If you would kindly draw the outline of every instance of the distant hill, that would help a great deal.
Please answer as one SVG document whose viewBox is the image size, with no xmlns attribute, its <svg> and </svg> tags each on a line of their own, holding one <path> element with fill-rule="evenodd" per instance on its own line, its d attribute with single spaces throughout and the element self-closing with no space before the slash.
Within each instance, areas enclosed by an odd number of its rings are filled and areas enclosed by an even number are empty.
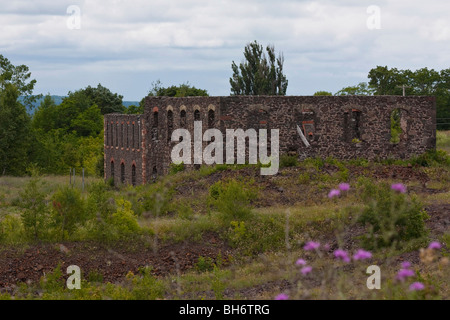
<svg viewBox="0 0 450 320">
<path fill-rule="evenodd" d="M 65 97 L 66 96 L 51 95 L 52 99 L 54 100 L 56 105 L 60 105 Z M 33 104 L 34 107 L 33 110 L 29 110 L 32 114 L 34 110 L 39 107 L 45 96 L 44 96 L 41 98 L 36 100 Z M 134 105 L 139 106 L 139 101 L 123 101 L 122 103 L 127 109 L 130 105 Z M 24 100 L 24 96 L 20 96 L 18 101 L 22 103 Z"/>
</svg>

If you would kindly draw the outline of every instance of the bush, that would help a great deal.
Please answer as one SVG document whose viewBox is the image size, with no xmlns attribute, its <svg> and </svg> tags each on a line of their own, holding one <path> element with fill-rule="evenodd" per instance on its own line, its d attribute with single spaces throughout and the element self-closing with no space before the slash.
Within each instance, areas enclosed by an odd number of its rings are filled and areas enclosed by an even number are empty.
<svg viewBox="0 0 450 320">
<path fill-rule="evenodd" d="M 251 212 L 250 205 L 251 200 L 255 199 L 257 194 L 253 189 L 252 191 L 251 183 L 246 183 L 234 179 L 227 181 L 218 181 L 210 187 L 208 203 L 216 208 L 222 215 L 221 217 L 223 220 L 228 222 L 234 220 L 244 220 L 248 218 Z"/>
<path fill-rule="evenodd" d="M 295 156 L 281 155 L 280 160 L 280 168 L 290 167 L 294 167 L 298 165 L 299 163 L 297 157 L 298 156 Z"/>
<path fill-rule="evenodd" d="M 185 166 L 183 162 L 179 163 L 181 164 L 170 163 L 169 168 L 169 174 L 175 174 L 179 172 L 181 172 L 185 170 Z"/>
<path fill-rule="evenodd" d="M 411 163 L 414 165 L 418 165 L 426 167 L 428 167 L 438 164 L 436 165 L 441 165 L 450 166 L 450 157 L 445 151 L 441 150 L 428 150 L 427 152 L 419 156 L 415 157 L 411 159 Z"/>
<path fill-rule="evenodd" d="M 46 193 L 41 190 L 41 181 L 39 177 L 33 176 L 26 185 L 24 189 L 20 194 L 20 206 L 24 209 L 21 215 L 22 222 L 27 236 L 27 238 L 35 240 L 43 239 L 45 234 L 48 229 L 50 215 L 49 210 L 46 204 Z"/>
<path fill-rule="evenodd" d="M 137 221 L 137 217 L 131 209 L 131 202 L 121 199 L 116 200 L 117 206 L 117 210 L 114 214 L 113 212 L 110 222 L 115 234 L 120 238 L 139 233 L 140 229 L 139 225 Z"/>
<path fill-rule="evenodd" d="M 65 186 L 58 189 L 53 196 L 54 219 L 56 226 L 60 229 L 61 239 L 64 240 L 66 236 L 70 236 L 76 229 L 78 224 L 83 225 L 86 221 L 88 217 L 83 198 L 81 197 L 81 193 L 77 189 L 67 186 Z"/>
<path fill-rule="evenodd" d="M 357 221 L 369 227 L 368 233 L 363 236 L 363 245 L 369 249 L 374 249 L 394 245 L 400 241 L 405 241 L 420 237 L 426 234 L 425 224 L 424 220 L 428 217 L 421 204 L 416 197 L 410 197 L 403 193 L 392 190 L 387 184 L 375 185 L 366 182 L 363 194 L 363 199 L 366 204 Z"/>
</svg>

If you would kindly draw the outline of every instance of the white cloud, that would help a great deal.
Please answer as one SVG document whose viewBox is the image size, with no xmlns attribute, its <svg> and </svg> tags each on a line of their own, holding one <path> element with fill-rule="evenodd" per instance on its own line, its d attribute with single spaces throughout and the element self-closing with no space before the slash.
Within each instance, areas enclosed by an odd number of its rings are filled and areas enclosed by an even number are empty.
<svg viewBox="0 0 450 320">
<path fill-rule="evenodd" d="M 431 0 L 425 3 L 419 0 L 405 1 L 386 0 L 377 2 L 356 0 L 332 1 L 204 0 L 167 0 L 101 1 L 97 0 L 61 1 L 14 1 L 0 0 L 0 52 L 14 63 L 28 65 L 38 82 L 37 90 L 45 92 L 76 90 L 89 84 L 110 83 L 127 99 L 140 99 L 147 92 L 151 82 L 159 78 L 167 85 L 189 81 L 198 87 L 202 86 L 214 95 L 227 95 L 229 91 L 228 79 L 231 75 L 231 61 L 241 62 L 244 46 L 255 39 L 263 45 L 272 44 L 285 55 L 285 70 L 289 80 L 288 94 L 312 94 L 317 90 L 337 91 L 343 87 L 365 81 L 368 71 L 377 65 L 412 69 L 425 66 L 441 69 L 448 67 L 450 24 L 447 17 L 448 5 L 446 0 Z M 67 29 L 67 8 L 76 4 L 81 10 L 81 30 Z M 368 30 L 366 23 L 369 16 L 366 10 L 372 4 L 380 7 L 381 30 Z"/>
</svg>

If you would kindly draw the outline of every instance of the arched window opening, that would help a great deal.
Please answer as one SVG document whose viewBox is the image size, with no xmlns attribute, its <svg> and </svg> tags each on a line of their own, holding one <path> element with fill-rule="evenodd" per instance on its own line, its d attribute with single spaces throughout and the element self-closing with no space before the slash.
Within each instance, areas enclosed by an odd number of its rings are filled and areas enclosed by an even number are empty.
<svg viewBox="0 0 450 320">
<path fill-rule="evenodd" d="M 194 111 L 194 121 L 200 121 L 200 112 L 198 109 Z"/>
<path fill-rule="evenodd" d="M 172 110 L 168 110 L 167 115 L 167 126 L 168 130 L 167 135 L 167 141 L 171 141 L 171 137 L 173 130 L 173 112 Z"/>
<path fill-rule="evenodd" d="M 124 126 L 122 122 L 121 124 L 121 132 L 120 137 L 121 135 L 120 147 L 124 147 Z"/>
<path fill-rule="evenodd" d="M 133 122 L 132 127 L 132 138 L 131 136 L 132 142 L 131 140 L 132 148 L 134 149 L 136 148 L 135 143 L 135 125 Z"/>
<path fill-rule="evenodd" d="M 125 164 L 123 163 L 121 163 L 121 180 L 120 178 L 121 184 L 123 184 L 125 183 Z"/>
<path fill-rule="evenodd" d="M 152 170 L 152 180 L 155 182 L 157 178 L 157 168 L 155 165 Z"/>
<path fill-rule="evenodd" d="M 157 139 L 158 141 L 158 113 L 156 110 L 154 113 L 153 111 L 153 116 L 152 133 L 152 140 L 156 141 Z"/>
<path fill-rule="evenodd" d="M 135 186 L 136 186 L 136 167 L 133 163 L 132 168 L 132 185 Z"/>
<path fill-rule="evenodd" d="M 390 118 L 390 142 L 393 144 L 397 144 L 401 141 L 406 139 L 407 137 L 407 125 L 406 116 L 405 118 L 406 111 L 399 108 L 395 108 L 391 113 Z"/>
<path fill-rule="evenodd" d="M 114 161 L 111 161 L 111 174 L 112 184 L 114 185 L 115 178 L 115 174 Z"/>
<path fill-rule="evenodd" d="M 185 128 L 186 126 L 186 112 L 185 110 L 181 110 L 180 115 L 180 126 L 181 128 Z"/>
<path fill-rule="evenodd" d="M 209 128 L 213 128 L 214 127 L 215 119 L 215 111 L 211 109 L 208 112 L 208 126 Z"/>
</svg>

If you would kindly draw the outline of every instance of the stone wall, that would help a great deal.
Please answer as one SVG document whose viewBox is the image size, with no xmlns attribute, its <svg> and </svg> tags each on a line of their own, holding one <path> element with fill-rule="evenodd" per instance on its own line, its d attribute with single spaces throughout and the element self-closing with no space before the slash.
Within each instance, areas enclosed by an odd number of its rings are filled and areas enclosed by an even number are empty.
<svg viewBox="0 0 450 320">
<path fill-rule="evenodd" d="M 202 121 L 203 134 L 208 128 L 218 128 L 224 135 L 227 129 L 267 129 L 269 138 L 271 129 L 279 129 L 280 153 L 295 155 L 302 159 L 309 157 L 334 157 L 340 159 L 364 158 L 368 159 L 409 158 L 436 147 L 436 130 L 435 97 L 367 96 L 231 96 L 228 97 L 192 97 L 180 98 L 158 97 L 147 97 L 144 116 L 131 116 L 114 114 L 105 116 L 105 179 L 110 177 L 111 163 L 114 159 L 114 170 L 119 173 L 121 168 L 116 168 L 116 164 L 125 163 L 125 181 L 130 183 L 131 163 L 135 160 L 137 173 L 136 184 L 152 181 L 159 175 L 168 173 L 171 161 L 170 154 L 172 149 L 178 142 L 171 142 L 171 132 L 178 128 L 185 128 L 194 136 L 194 120 Z M 403 129 L 398 142 L 391 142 L 391 115 L 395 109 L 399 109 L 399 121 Z M 136 140 L 139 132 L 141 133 L 141 146 L 137 149 L 129 146 L 130 140 Z M 141 128 L 133 132 L 129 127 L 132 122 L 140 124 Z M 308 143 L 303 142 L 298 130 L 302 132 Z M 112 136 L 106 135 L 108 125 L 117 127 L 109 128 Z M 203 142 L 204 149 L 210 142 Z M 126 124 L 128 132 L 121 127 Z M 127 133 L 130 135 L 126 141 Z"/>
<path fill-rule="evenodd" d="M 141 115 L 131 115 L 109 114 L 104 116 L 104 154 L 105 158 L 104 165 L 105 179 L 107 180 L 113 177 L 115 186 L 121 183 L 138 185 L 146 182 L 143 174 L 145 171 L 145 165 L 144 152 L 145 148 L 144 139 L 145 135 L 143 131 L 144 123 Z"/>
</svg>

